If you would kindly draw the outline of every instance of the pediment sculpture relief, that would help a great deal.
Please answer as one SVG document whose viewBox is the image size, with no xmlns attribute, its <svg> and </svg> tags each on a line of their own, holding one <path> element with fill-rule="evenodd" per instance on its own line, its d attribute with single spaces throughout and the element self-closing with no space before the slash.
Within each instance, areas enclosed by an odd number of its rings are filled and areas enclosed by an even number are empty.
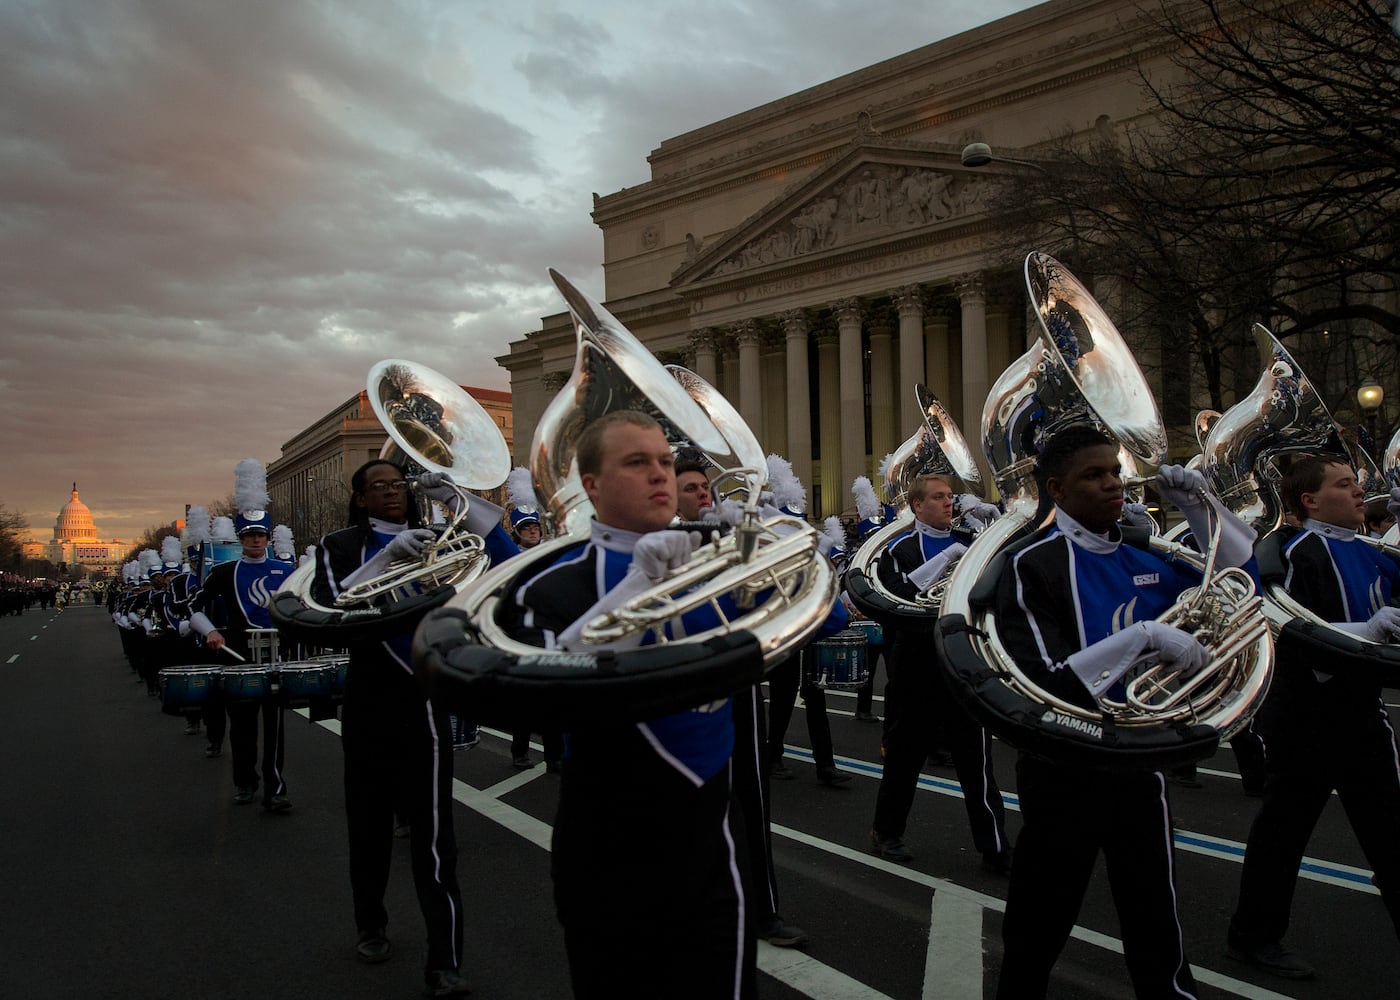
<svg viewBox="0 0 1400 1000">
<path fill-rule="evenodd" d="M 861 240 L 938 223 L 972 213 L 988 196 L 992 182 L 931 169 L 872 164 L 863 166 L 811 200 L 718 264 L 712 273 L 720 275 L 825 250 Z"/>
</svg>

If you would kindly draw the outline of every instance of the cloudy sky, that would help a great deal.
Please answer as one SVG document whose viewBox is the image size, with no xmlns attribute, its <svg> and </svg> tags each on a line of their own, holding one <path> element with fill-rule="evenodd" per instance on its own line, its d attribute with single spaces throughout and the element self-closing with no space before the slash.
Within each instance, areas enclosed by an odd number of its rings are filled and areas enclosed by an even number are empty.
<svg viewBox="0 0 1400 1000">
<path fill-rule="evenodd" d="M 238 459 L 274 460 L 288 438 L 359 390 L 372 363 L 394 355 L 427 362 L 470 385 L 510 389 L 494 357 L 563 306 L 544 273 L 552 265 L 602 299 L 601 236 L 591 222 L 592 192 L 609 193 L 648 178 L 647 156 L 662 140 L 1033 5 L 1031 0 L 881 0 L 860 6 L 841 0 L 513 0 L 0 0 L 0 460 L 0 502 L 46 540 L 75 479 L 104 537 L 128 537 L 230 493 Z"/>
</svg>

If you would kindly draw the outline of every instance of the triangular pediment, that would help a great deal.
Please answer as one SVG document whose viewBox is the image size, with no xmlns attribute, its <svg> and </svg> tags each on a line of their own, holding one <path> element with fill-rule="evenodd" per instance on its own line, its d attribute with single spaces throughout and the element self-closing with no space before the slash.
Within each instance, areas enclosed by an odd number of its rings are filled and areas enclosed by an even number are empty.
<svg viewBox="0 0 1400 1000">
<path fill-rule="evenodd" d="M 840 256 L 861 245 L 876 243 L 914 231 L 956 224 L 981 211 L 996 181 L 962 165 L 957 148 L 925 143 L 895 142 L 876 145 L 865 142 L 825 165 L 718 240 L 700 250 L 674 273 L 670 285 L 677 290 L 729 276 L 779 270 L 796 262 Z"/>
</svg>

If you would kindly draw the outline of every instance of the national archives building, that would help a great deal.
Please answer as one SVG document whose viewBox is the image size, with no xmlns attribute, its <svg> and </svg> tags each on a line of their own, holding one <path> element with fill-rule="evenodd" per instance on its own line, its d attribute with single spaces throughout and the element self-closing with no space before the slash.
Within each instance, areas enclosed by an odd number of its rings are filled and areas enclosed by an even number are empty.
<svg viewBox="0 0 1400 1000">
<path fill-rule="evenodd" d="M 590 289 L 662 362 L 683 364 L 723 391 L 768 450 L 784 455 L 808 489 L 810 517 L 851 511 L 853 478 L 870 474 L 919 424 L 913 386 L 923 381 L 946 406 L 978 453 L 982 405 L 992 384 L 1036 331 L 1018 268 L 991 261 L 987 248 L 996 226 L 986 207 L 997 185 L 1015 184 L 1028 168 L 1011 163 L 963 166 L 960 153 L 969 142 L 985 142 L 1000 156 L 1032 160 L 1052 136 L 1114 127 L 1143 115 L 1138 67 L 1149 62 L 1160 75 L 1170 70 L 1161 40 L 1141 33 L 1132 0 L 1052 0 L 1039 6 L 662 142 L 649 156 L 650 181 L 594 198 L 593 219 L 602 231 L 606 289 Z M 573 370 L 576 338 L 567 313 L 547 317 L 497 361 L 510 371 L 516 426 L 530 429 Z M 1106 290 L 1093 289 L 1111 315 Z M 1137 351 L 1135 331 L 1122 330 Z"/>
</svg>

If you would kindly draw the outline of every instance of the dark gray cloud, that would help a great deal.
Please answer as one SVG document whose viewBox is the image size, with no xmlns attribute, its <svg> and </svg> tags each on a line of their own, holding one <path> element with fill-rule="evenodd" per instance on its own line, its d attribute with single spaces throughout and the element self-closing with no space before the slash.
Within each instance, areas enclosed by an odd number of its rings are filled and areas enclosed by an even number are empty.
<svg viewBox="0 0 1400 1000">
<path fill-rule="evenodd" d="M 684 7 L 642 2 L 477 4 L 446 0 L 329 2 L 144 0 L 6 0 L 0 4 L 0 343 L 0 405 L 8 477 L 0 501 L 45 538 L 75 478 L 105 535 L 128 536 L 230 492 L 234 464 L 247 455 L 270 461 L 293 434 L 356 392 L 371 364 L 389 355 L 423 360 L 470 384 L 509 388 L 493 358 L 562 304 L 544 274 L 553 265 L 601 297 L 601 242 L 589 216 L 592 198 L 646 178 L 646 153 L 666 138 L 1028 5 L 1024 2 L 882 6 L 859 13 L 833 3 L 752 2 Z"/>
</svg>

